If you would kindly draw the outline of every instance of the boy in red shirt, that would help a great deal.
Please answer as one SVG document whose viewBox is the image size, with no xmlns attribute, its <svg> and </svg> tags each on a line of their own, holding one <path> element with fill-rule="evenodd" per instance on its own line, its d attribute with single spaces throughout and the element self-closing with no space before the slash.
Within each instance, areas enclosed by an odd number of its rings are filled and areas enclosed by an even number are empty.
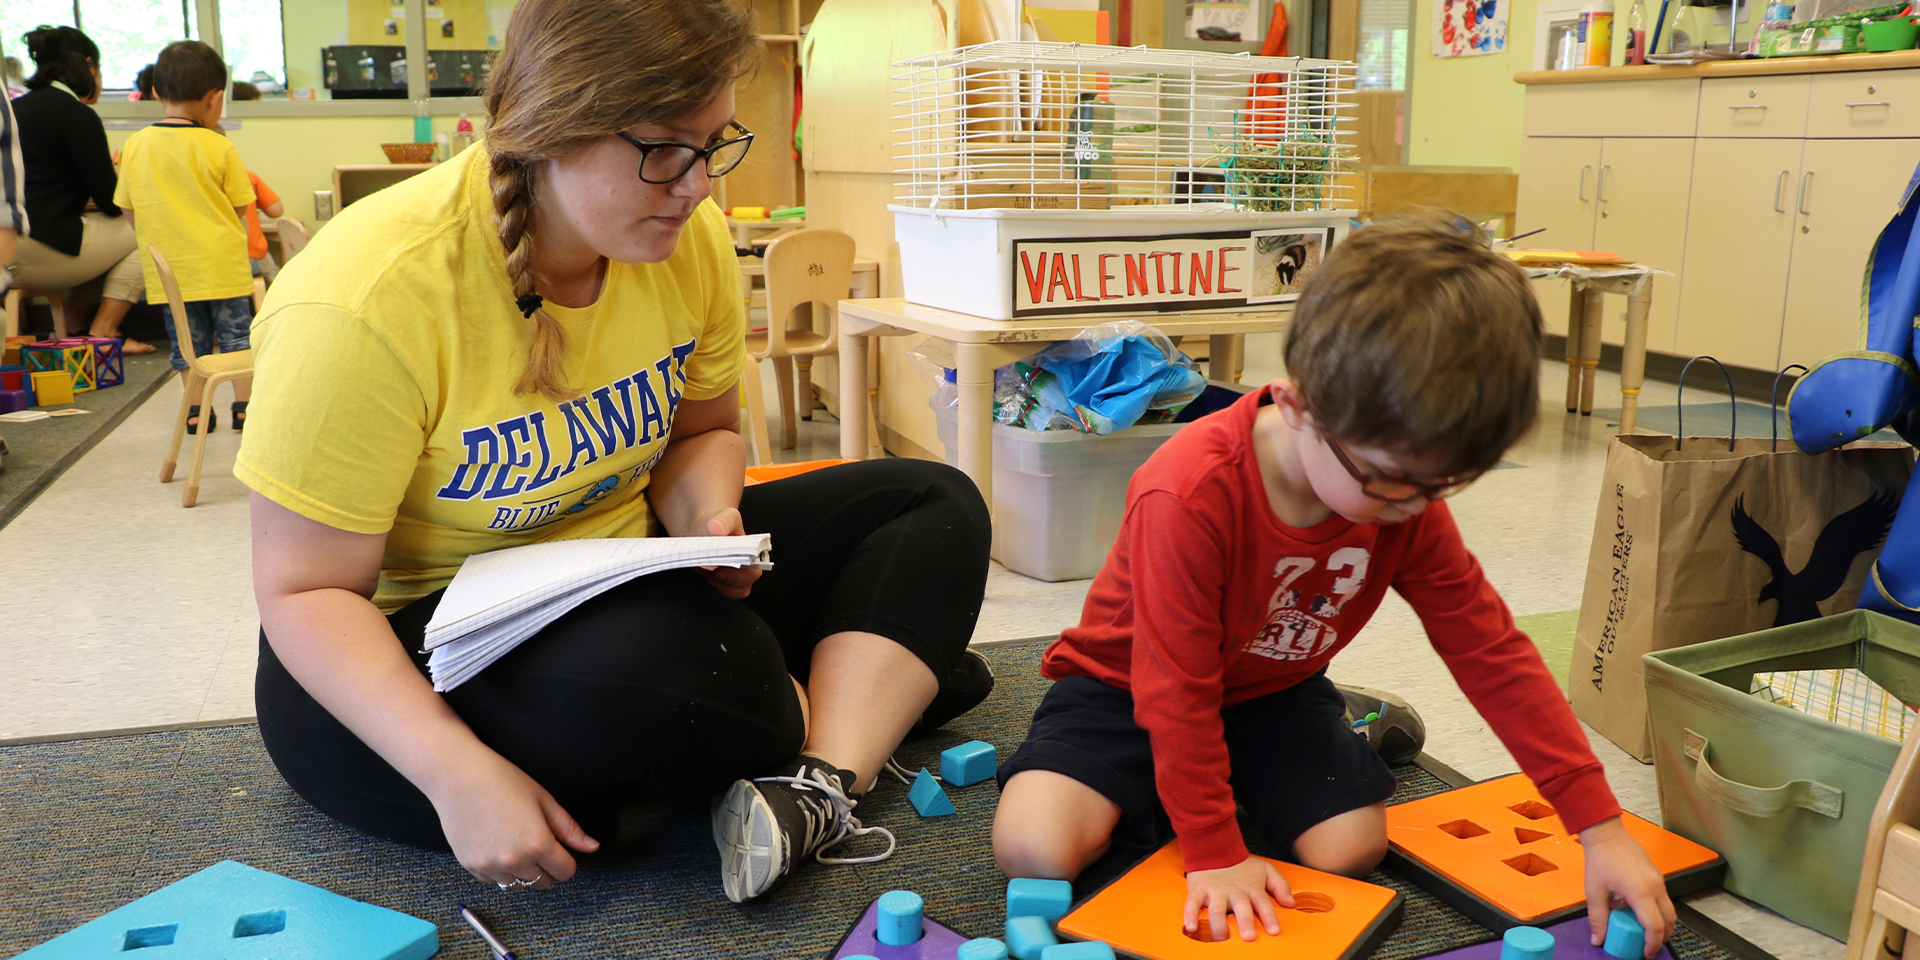
<svg viewBox="0 0 1920 960">
<path fill-rule="evenodd" d="M 1162 842 L 1167 821 L 1180 842 L 1189 881 L 1183 928 L 1193 935 L 1204 907 L 1214 940 L 1226 939 L 1230 911 L 1244 940 L 1280 932 L 1274 904 L 1292 906 L 1288 885 L 1265 861 L 1249 856 L 1236 816 L 1236 800 L 1269 841 L 1308 867 L 1357 877 L 1376 867 L 1387 849 L 1384 806 L 1395 786 L 1387 766 L 1347 721 L 1344 699 L 1324 674 L 1328 663 L 1371 617 L 1389 586 L 1410 603 L 1460 687 L 1584 846 L 1594 944 L 1601 943 L 1612 901 L 1631 906 L 1646 930 L 1646 957 L 1652 957 L 1675 922 L 1662 877 L 1620 822 L 1620 809 L 1561 691 L 1466 547 L 1442 499 L 1492 468 L 1537 418 L 1542 320 L 1522 271 L 1469 236 L 1426 222 L 1402 221 L 1361 228 L 1328 255 L 1302 290 L 1284 348 L 1289 375 L 1192 424 L 1162 446 L 1132 478 L 1122 529 L 1086 600 L 1081 621 L 1046 652 L 1041 672 L 1056 681 L 1036 713 L 1027 740 L 1002 768 L 993 850 L 1009 877 L 1072 879 L 1114 844 L 1148 848 Z"/>
</svg>

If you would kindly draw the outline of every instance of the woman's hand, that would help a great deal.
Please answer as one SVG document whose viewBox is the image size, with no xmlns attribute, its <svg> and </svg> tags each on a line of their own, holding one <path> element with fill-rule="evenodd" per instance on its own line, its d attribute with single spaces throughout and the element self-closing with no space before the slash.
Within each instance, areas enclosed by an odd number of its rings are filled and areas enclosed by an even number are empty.
<svg viewBox="0 0 1920 960">
<path fill-rule="evenodd" d="M 1645 932 L 1644 956 L 1651 960 L 1674 929 L 1677 917 L 1664 884 L 1664 878 L 1637 841 L 1627 831 L 1618 815 L 1582 830 L 1579 835 L 1586 859 L 1585 885 L 1589 909 L 1590 930 L 1593 946 L 1601 946 L 1605 940 L 1611 909 L 1618 903 L 1632 909 Z"/>
<path fill-rule="evenodd" d="M 1207 910 L 1212 942 L 1228 939 L 1227 916 L 1230 911 L 1237 919 L 1241 938 L 1251 942 L 1256 936 L 1253 920 L 1256 915 L 1269 936 L 1281 933 L 1275 902 L 1290 908 L 1295 904 L 1288 884 L 1270 862 L 1250 856 L 1238 864 L 1226 868 L 1188 872 L 1189 896 L 1184 906 L 1183 929 L 1190 935 L 1198 932 L 1198 912 L 1203 907 Z"/>
<path fill-rule="evenodd" d="M 725 597 L 737 600 L 745 599 L 749 595 L 752 585 L 764 571 L 754 568 L 701 567 L 702 575 Z M 741 512 L 733 506 L 719 510 L 706 518 L 695 529 L 702 531 L 700 535 L 721 537 L 745 535 Z"/>
<path fill-rule="evenodd" d="M 509 761 L 481 745 L 462 761 L 462 767 L 446 786 L 430 796 L 452 850 L 462 866 L 480 880 L 500 885 L 533 880 L 533 889 L 545 889 L 574 875 L 576 863 L 568 848 L 585 853 L 599 849 L 599 842 L 589 836 L 543 787 Z"/>
</svg>

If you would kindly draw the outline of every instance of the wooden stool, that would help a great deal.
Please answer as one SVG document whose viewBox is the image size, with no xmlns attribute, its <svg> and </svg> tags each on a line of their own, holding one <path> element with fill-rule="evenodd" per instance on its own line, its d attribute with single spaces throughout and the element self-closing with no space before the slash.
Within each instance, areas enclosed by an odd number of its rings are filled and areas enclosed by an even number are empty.
<svg viewBox="0 0 1920 960">
<path fill-rule="evenodd" d="M 63 339 L 68 336 L 64 312 L 64 293 L 60 290 L 38 290 L 14 287 L 5 292 L 5 337 L 19 336 L 22 304 L 36 298 L 43 298 L 48 301 L 54 321 L 54 339 Z"/>
</svg>

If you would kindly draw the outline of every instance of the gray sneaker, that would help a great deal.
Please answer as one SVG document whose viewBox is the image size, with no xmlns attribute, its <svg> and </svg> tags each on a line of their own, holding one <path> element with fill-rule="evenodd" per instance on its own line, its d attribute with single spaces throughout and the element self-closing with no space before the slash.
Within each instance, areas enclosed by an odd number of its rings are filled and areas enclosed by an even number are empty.
<svg viewBox="0 0 1920 960">
<path fill-rule="evenodd" d="M 802 756 L 784 774 L 734 782 L 714 808 L 712 816 L 713 838 L 720 854 L 723 886 L 727 899 L 740 904 L 771 892 L 802 861 L 811 858 L 825 864 L 871 863 L 886 859 L 894 850 L 894 836 L 882 827 L 866 827 L 851 813 L 858 801 L 848 795 L 854 775 L 811 757 Z M 887 837 L 886 851 L 866 857 L 828 857 L 824 851 L 854 837 L 877 833 Z"/>
<path fill-rule="evenodd" d="M 1404 699 L 1381 690 L 1334 683 L 1346 701 L 1346 718 L 1357 733 L 1366 736 L 1373 749 L 1388 765 L 1398 765 L 1412 762 L 1422 751 L 1426 736 L 1424 723 L 1417 712 Z"/>
</svg>

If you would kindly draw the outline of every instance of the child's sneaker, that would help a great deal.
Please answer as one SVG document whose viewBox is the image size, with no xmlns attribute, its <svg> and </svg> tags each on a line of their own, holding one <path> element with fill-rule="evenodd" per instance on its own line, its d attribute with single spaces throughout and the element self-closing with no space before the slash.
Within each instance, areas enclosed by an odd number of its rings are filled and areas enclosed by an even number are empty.
<svg viewBox="0 0 1920 960">
<path fill-rule="evenodd" d="M 810 857 L 824 864 L 851 864 L 877 862 L 892 855 L 895 837 L 882 827 L 865 827 L 851 812 L 858 802 L 849 795 L 855 775 L 813 757 L 801 756 L 787 774 L 735 781 L 713 810 L 713 836 L 721 858 L 723 888 L 728 899 L 739 904 L 771 892 L 801 861 Z M 872 856 L 843 858 L 826 856 L 824 851 L 853 837 L 877 833 L 887 837 L 887 850 Z"/>
<path fill-rule="evenodd" d="M 1402 698 L 1380 690 L 1335 683 L 1345 700 L 1347 719 L 1357 733 L 1365 735 L 1376 753 L 1391 766 L 1412 762 L 1422 751 L 1426 735 L 1424 723 L 1417 712 Z"/>
</svg>

